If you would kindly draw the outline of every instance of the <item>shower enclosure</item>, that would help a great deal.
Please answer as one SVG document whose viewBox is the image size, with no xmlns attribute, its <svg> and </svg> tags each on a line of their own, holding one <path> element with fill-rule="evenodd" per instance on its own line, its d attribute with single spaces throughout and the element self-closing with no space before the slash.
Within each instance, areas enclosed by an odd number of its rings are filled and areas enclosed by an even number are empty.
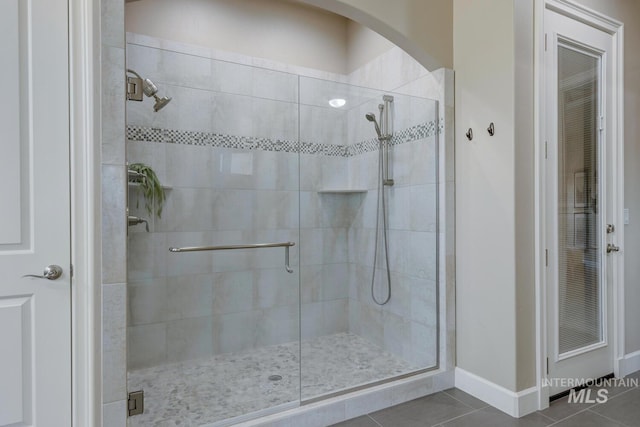
<svg viewBox="0 0 640 427">
<path fill-rule="evenodd" d="M 152 101 L 127 103 L 127 161 L 151 166 L 164 187 L 166 199 L 161 218 L 146 210 L 138 182 L 129 184 L 129 214 L 148 221 L 149 231 L 142 225 L 131 225 L 128 240 L 128 392 L 144 391 L 144 413 L 129 417 L 129 426 L 177 425 L 226 425 L 438 367 L 438 103 L 434 100 L 221 60 L 196 52 L 169 50 L 128 42 L 126 65 L 152 81 L 173 100 L 162 111 L 153 112 Z M 380 215 L 378 159 L 382 145 L 367 115 L 392 96 L 393 101 L 387 112 L 388 152 L 385 156 L 392 185 L 381 185 L 386 202 L 386 228 L 375 218 Z M 387 262 L 379 262 L 385 256 L 384 240 L 388 245 Z"/>
</svg>

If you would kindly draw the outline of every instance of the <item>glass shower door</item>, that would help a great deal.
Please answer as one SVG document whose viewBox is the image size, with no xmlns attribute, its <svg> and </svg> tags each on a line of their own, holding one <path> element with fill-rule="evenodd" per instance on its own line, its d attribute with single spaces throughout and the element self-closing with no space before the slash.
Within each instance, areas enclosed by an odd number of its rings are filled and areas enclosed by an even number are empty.
<svg viewBox="0 0 640 427">
<path fill-rule="evenodd" d="M 129 183 L 129 215 L 149 221 L 149 231 L 142 225 L 129 227 L 128 252 L 128 392 L 144 390 L 144 413 L 129 417 L 129 426 L 175 425 L 225 425 L 299 403 L 299 275 L 298 80 L 294 75 L 131 43 L 127 47 L 128 67 L 153 80 L 173 101 L 157 114 L 146 102 L 127 104 L 127 162 L 146 164 L 155 170 L 167 197 L 160 216 L 156 206 L 147 211 L 139 181 Z"/>
<path fill-rule="evenodd" d="M 438 267 L 437 228 L 438 101 L 328 81 L 300 77 L 301 203 L 301 399 L 307 402 L 438 367 Z"/>
</svg>

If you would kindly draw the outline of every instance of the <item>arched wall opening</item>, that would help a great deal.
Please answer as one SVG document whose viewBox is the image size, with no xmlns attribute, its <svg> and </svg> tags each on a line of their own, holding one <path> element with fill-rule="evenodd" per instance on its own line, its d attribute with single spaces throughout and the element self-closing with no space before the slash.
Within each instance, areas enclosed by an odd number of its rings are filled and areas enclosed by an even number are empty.
<svg viewBox="0 0 640 427">
<path fill-rule="evenodd" d="M 246 0 L 241 2 L 223 1 L 210 2 L 194 0 L 184 4 L 177 5 L 163 0 L 155 2 L 151 8 L 148 0 L 127 1 L 125 18 L 128 26 L 143 27 L 140 32 L 150 35 L 165 35 L 167 39 L 189 42 L 195 44 L 216 46 L 210 41 L 228 33 L 228 38 L 235 36 L 236 42 L 226 41 L 227 46 L 235 46 L 248 54 L 257 53 L 243 44 L 243 37 L 236 34 L 232 24 L 234 18 L 244 21 L 249 20 L 254 23 L 256 32 L 267 31 L 259 22 L 277 24 L 277 16 L 284 22 L 289 19 L 289 25 L 297 22 L 303 32 L 311 32 L 316 28 L 323 31 L 326 39 L 330 33 L 336 42 L 344 30 L 336 20 L 321 22 L 312 16 L 320 11 L 328 11 L 336 16 L 344 17 L 373 31 L 405 51 L 430 72 L 440 68 L 452 68 L 453 58 L 453 41 L 452 2 L 445 0 L 413 1 L 407 0 L 395 1 L 392 8 L 385 2 L 368 2 L 361 4 L 354 0 L 305 0 L 274 2 L 263 2 Z M 226 22 L 216 18 L 213 8 L 226 12 L 222 15 L 229 18 Z M 278 29 L 268 28 L 272 42 L 277 42 Z M 343 49 L 335 43 L 330 48 L 338 52 Z M 297 50 L 290 39 L 288 49 Z M 305 10 L 297 6 L 308 5 L 314 8 Z M 297 53 L 303 56 L 312 55 L 310 51 Z M 194 13 L 195 10 L 210 12 L 202 14 Z M 247 38 L 251 39 L 251 34 L 244 33 Z M 307 38 L 298 42 L 312 41 Z M 329 53 L 321 50 L 320 55 Z M 184 25 L 187 20 L 189 25 Z"/>
<path fill-rule="evenodd" d="M 321 8 L 346 17 L 378 33 L 408 53 L 431 72 L 439 68 L 453 68 L 453 2 L 446 0 L 435 0 L 419 1 L 403 0 L 395 2 L 391 5 L 383 0 L 368 1 L 364 0 L 298 0 L 301 2 Z"/>
</svg>

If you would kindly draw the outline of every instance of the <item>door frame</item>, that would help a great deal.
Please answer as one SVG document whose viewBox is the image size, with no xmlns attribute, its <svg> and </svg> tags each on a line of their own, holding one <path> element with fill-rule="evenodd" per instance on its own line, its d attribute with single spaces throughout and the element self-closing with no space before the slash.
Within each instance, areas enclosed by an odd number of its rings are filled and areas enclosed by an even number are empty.
<svg viewBox="0 0 640 427">
<path fill-rule="evenodd" d="M 101 222 L 100 196 L 101 182 L 99 165 L 101 141 L 100 132 L 100 52 L 99 35 L 100 3 L 89 0 L 68 0 L 69 31 L 70 129 L 71 257 L 73 269 L 71 294 L 72 380 L 72 426 L 96 426 L 102 424 L 101 403 L 102 399 L 101 350 L 102 345 L 101 326 L 101 242 L 100 238 Z"/>
<path fill-rule="evenodd" d="M 545 46 L 545 27 L 544 18 L 545 10 L 550 10 L 600 30 L 612 36 L 613 40 L 612 60 L 614 65 L 612 94 L 613 101 L 611 122 L 613 125 L 611 130 L 617 170 L 612 173 L 614 205 L 612 215 L 617 228 L 614 242 L 623 249 L 619 254 L 611 256 L 613 325 L 612 346 L 614 373 L 620 375 L 620 361 L 624 358 L 624 214 L 624 66 L 623 49 L 624 29 L 622 23 L 570 0 L 546 0 L 542 2 L 534 2 L 534 32 L 535 72 L 534 81 L 535 102 L 534 111 L 535 133 L 535 238 L 536 338 L 536 387 L 538 391 L 538 409 L 548 408 L 549 389 L 545 384 L 547 376 L 547 286 L 545 258 L 546 240 L 546 189 L 545 139 L 546 131 L 545 114 L 546 88 L 544 62 Z"/>
</svg>

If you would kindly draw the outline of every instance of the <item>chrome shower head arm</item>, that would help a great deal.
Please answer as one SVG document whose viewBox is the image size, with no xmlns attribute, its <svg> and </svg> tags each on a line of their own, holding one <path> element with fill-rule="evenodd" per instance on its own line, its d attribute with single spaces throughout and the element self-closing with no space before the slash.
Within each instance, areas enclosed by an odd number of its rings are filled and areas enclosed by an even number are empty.
<svg viewBox="0 0 640 427">
<path fill-rule="evenodd" d="M 131 69 L 126 69 L 127 73 L 129 73 L 133 74 L 137 77 L 142 80 L 142 77 L 135 71 Z"/>
<path fill-rule="evenodd" d="M 171 101 L 172 97 L 160 97 L 157 95 L 158 89 L 156 85 L 148 78 L 144 79 L 135 71 L 131 69 L 127 69 L 127 73 L 133 74 L 137 78 L 127 77 L 127 100 L 143 101 L 143 94 L 148 97 L 156 99 L 153 108 L 156 113 Z"/>
</svg>

